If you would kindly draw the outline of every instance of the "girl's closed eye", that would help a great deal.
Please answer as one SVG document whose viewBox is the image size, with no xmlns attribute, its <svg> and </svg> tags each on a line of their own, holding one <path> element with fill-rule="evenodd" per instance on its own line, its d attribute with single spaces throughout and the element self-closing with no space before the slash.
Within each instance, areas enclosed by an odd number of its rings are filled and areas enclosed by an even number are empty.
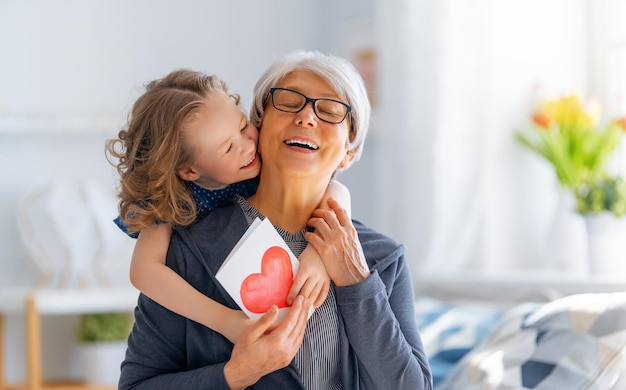
<svg viewBox="0 0 626 390">
<path fill-rule="evenodd" d="M 246 120 L 243 126 L 240 130 L 240 133 L 244 133 L 249 127 L 250 123 L 247 121 Z M 224 154 L 228 154 L 233 148 L 233 145 L 235 145 L 231 142 L 226 150 Z"/>
</svg>

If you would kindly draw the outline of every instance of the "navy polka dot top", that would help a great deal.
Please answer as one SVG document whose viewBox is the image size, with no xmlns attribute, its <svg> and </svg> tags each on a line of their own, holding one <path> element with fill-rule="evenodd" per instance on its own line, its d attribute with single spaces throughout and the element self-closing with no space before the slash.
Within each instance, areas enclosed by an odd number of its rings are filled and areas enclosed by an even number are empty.
<svg viewBox="0 0 626 390">
<path fill-rule="evenodd" d="M 203 218 L 213 209 L 234 203 L 235 195 L 240 195 L 246 198 L 252 195 L 256 192 L 258 185 L 258 176 L 255 178 L 235 183 L 218 190 L 210 190 L 202 187 L 190 181 L 190 189 L 197 205 L 197 219 Z M 114 219 L 114 223 L 124 232 L 133 238 L 137 238 L 139 233 L 129 234 L 126 226 L 119 216 Z"/>
</svg>

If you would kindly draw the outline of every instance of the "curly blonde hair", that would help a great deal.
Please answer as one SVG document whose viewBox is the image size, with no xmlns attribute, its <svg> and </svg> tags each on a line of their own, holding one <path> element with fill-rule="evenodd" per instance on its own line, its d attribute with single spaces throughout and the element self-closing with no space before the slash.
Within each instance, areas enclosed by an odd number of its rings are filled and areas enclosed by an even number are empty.
<svg viewBox="0 0 626 390">
<path fill-rule="evenodd" d="M 211 95 L 219 91 L 231 96 L 238 106 L 240 100 L 238 95 L 229 93 L 226 83 L 215 76 L 186 69 L 181 69 L 172 72 L 162 78 L 149 82 L 143 95 L 136 100 L 130 113 L 126 127 L 118 132 L 118 138 L 107 140 L 106 149 L 107 160 L 115 167 L 120 176 L 119 196 L 119 208 L 120 218 L 126 226 L 129 234 L 137 233 L 142 229 L 156 222 L 165 222 L 180 226 L 187 226 L 195 220 L 197 208 L 188 183 L 179 177 L 177 172 L 182 167 L 191 163 L 194 155 L 191 145 L 186 144 L 183 131 L 187 123 L 200 108 L 207 104 Z"/>
</svg>

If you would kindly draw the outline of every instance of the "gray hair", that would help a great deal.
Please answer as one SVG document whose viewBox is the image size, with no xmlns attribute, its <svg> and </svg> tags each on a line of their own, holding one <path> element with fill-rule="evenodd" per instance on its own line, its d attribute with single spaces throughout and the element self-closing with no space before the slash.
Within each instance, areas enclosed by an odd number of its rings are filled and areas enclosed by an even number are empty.
<svg viewBox="0 0 626 390">
<path fill-rule="evenodd" d="M 254 87 L 253 98 L 250 115 L 250 120 L 257 128 L 261 127 L 265 108 L 263 104 L 271 88 L 276 86 L 289 74 L 295 71 L 306 71 L 316 74 L 326 81 L 336 93 L 352 107 L 350 115 L 351 119 L 350 140 L 347 149 L 353 154 L 356 161 L 360 158 L 370 122 L 371 108 L 363 80 L 353 65 L 347 60 L 343 58 L 325 54 L 315 51 L 296 51 L 285 56 L 274 62 L 261 76 Z"/>
</svg>

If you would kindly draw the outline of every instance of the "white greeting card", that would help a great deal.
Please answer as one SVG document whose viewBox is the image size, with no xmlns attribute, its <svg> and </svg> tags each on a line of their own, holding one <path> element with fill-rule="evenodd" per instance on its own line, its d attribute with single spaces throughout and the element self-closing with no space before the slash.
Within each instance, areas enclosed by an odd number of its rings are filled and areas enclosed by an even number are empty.
<svg viewBox="0 0 626 390">
<path fill-rule="evenodd" d="M 299 266 L 298 260 L 267 218 L 263 220 L 257 218 L 251 225 L 238 242 L 217 272 L 216 277 L 243 311 L 251 318 L 255 319 L 261 316 L 274 304 L 279 308 L 278 320 L 282 319 L 289 309 L 286 300 Z"/>
</svg>

